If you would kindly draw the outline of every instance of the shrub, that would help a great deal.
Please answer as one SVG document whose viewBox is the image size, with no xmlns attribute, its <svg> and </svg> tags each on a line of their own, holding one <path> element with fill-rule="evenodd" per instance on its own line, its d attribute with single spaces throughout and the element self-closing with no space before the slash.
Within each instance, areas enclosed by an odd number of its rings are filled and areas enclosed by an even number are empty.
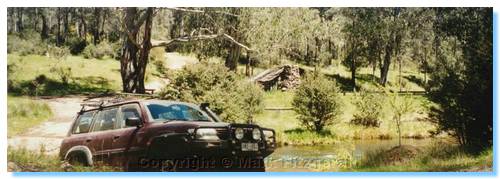
<svg viewBox="0 0 500 179">
<path fill-rule="evenodd" d="M 89 59 L 92 58 L 101 59 L 106 56 L 113 58 L 116 56 L 117 52 L 116 47 L 112 44 L 109 43 L 105 41 L 103 42 L 102 42 L 97 45 L 89 44 L 91 45 L 86 46 L 82 53 L 84 57 L 85 58 Z"/>
<path fill-rule="evenodd" d="M 207 102 L 211 104 L 210 108 L 222 119 L 227 122 L 239 122 L 250 121 L 255 113 L 259 113 L 262 105 L 262 92 L 260 88 L 254 84 L 239 80 L 235 73 L 231 72 L 223 65 L 204 62 L 199 64 L 189 65 L 185 67 L 175 75 L 171 84 L 167 86 L 159 93 L 162 98 L 168 99 L 179 100 L 196 103 Z"/>
<path fill-rule="evenodd" d="M 34 80 L 31 80 L 31 81 L 27 87 L 28 88 L 21 88 L 21 93 L 25 95 L 33 95 L 38 96 L 43 90 L 44 92 L 45 85 L 46 87 L 47 78 L 44 74 L 40 74 L 42 75 L 38 75 Z"/>
<path fill-rule="evenodd" d="M 50 58 L 58 60 L 65 60 L 69 54 L 70 52 L 70 50 L 66 47 L 49 46 L 47 51 Z"/>
<path fill-rule="evenodd" d="M 390 105 L 393 110 L 393 118 L 395 122 L 397 129 L 399 144 L 400 147 L 401 145 L 401 137 L 402 139 L 401 132 L 401 126 L 403 121 L 403 117 L 415 111 L 416 106 L 411 96 L 403 96 L 399 94 L 392 94 L 392 98 L 390 100 Z"/>
<path fill-rule="evenodd" d="M 380 119 L 381 113 L 383 106 L 384 97 L 380 94 L 368 93 L 365 91 L 361 91 L 357 97 L 354 101 L 354 105 L 356 106 L 356 111 L 351 122 L 352 123 L 358 125 L 362 125 L 366 127 L 379 127 L 380 123 Z"/>
<path fill-rule="evenodd" d="M 15 72 L 19 69 L 18 65 L 15 64 L 17 63 L 11 63 L 7 65 L 7 84 L 8 90 L 12 90 L 12 89 L 16 88 L 16 83 L 15 78 L 16 73 Z"/>
<path fill-rule="evenodd" d="M 31 39 L 22 38 L 16 35 L 8 35 L 7 42 L 7 53 L 16 53 L 22 56 L 29 55 L 43 55 L 45 54 L 47 50 L 47 46 L 43 43 L 39 37 L 37 38 L 35 37 Z"/>
<path fill-rule="evenodd" d="M 65 67 L 59 66 L 61 67 L 53 67 L 49 70 L 52 72 L 56 74 L 61 80 L 64 85 L 67 85 L 69 82 L 69 78 L 70 80 L 72 76 L 71 67 Z"/>
<path fill-rule="evenodd" d="M 314 74 L 310 75 L 307 75 L 303 81 L 296 90 L 296 92 L 292 102 L 294 109 L 299 116 L 298 118 L 305 127 L 318 133 L 322 131 L 324 127 L 334 123 L 340 114 L 341 100 L 338 94 L 339 90 L 337 86 L 336 82 L 329 80 L 321 74 Z"/>
<path fill-rule="evenodd" d="M 253 118 L 255 114 L 262 112 L 263 108 L 262 103 L 263 105 L 263 92 L 262 88 L 254 83 L 243 81 L 236 86 L 236 90 L 235 90 L 237 94 L 240 94 L 240 99 L 242 103 L 241 106 L 243 111 L 244 119 L 248 119 L 249 121 L 253 122 Z"/>
<path fill-rule="evenodd" d="M 67 39 L 65 45 L 68 46 L 71 54 L 76 55 L 81 54 L 86 47 L 87 45 L 87 41 L 85 39 L 77 38 L 74 37 L 72 38 Z"/>
</svg>

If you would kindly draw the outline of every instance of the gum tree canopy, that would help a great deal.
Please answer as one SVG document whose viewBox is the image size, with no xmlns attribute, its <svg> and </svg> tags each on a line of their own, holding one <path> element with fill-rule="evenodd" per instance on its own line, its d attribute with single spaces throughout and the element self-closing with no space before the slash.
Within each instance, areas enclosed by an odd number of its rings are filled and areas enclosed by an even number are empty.
<svg viewBox="0 0 500 179">
<path fill-rule="evenodd" d="M 238 41 L 233 37 L 222 30 L 216 33 L 208 29 L 200 27 L 194 30 L 189 34 L 176 38 L 168 40 L 152 40 L 152 34 L 153 18 L 158 11 L 163 9 L 188 13 L 199 13 L 203 14 L 206 12 L 199 10 L 176 8 L 152 8 L 154 7 L 144 8 L 128 7 L 123 10 L 123 20 L 122 24 L 124 32 L 124 42 L 122 47 L 122 51 L 120 59 L 121 65 L 121 74 L 124 92 L 135 93 L 145 93 L 145 86 L 144 82 L 150 51 L 152 47 L 168 46 L 177 43 L 189 42 L 196 41 L 219 38 L 228 41 L 232 46 L 236 46 L 249 52 L 253 50 Z M 237 18 L 237 15 L 222 11 L 217 11 L 214 13 Z M 232 61 L 233 59 L 227 59 Z"/>
</svg>

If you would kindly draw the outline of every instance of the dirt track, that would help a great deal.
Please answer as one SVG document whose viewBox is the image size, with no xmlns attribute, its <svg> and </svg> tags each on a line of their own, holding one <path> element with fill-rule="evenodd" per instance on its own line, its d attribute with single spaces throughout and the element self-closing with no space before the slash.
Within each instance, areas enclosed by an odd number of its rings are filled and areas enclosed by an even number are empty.
<svg viewBox="0 0 500 179">
<path fill-rule="evenodd" d="M 61 141 L 66 135 L 73 120 L 76 114 L 81 108 L 80 104 L 85 97 L 83 96 L 67 96 L 65 97 L 55 97 L 48 99 L 39 99 L 42 101 L 46 102 L 50 107 L 54 115 L 52 118 L 38 126 L 34 126 L 27 131 L 19 135 L 8 138 L 8 146 L 16 148 L 24 148 L 35 151 L 40 151 L 40 147 L 43 146 L 48 154 L 58 154 Z M 166 63 L 165 64 L 168 69 L 177 70 L 188 64 L 192 64 L 197 63 L 197 59 L 190 56 L 184 56 L 177 53 L 166 53 L 165 55 Z M 169 81 L 161 78 L 160 80 L 152 81 L 146 84 L 146 88 L 151 89 L 155 89 L 155 91 L 159 91 L 162 87 L 169 83 Z"/>
<path fill-rule="evenodd" d="M 18 148 L 24 148 L 35 151 L 39 151 L 43 145 L 47 154 L 58 154 L 61 141 L 67 133 L 75 115 L 80 109 L 80 102 L 85 98 L 80 96 L 71 96 L 71 97 L 40 99 L 42 101 L 46 102 L 50 107 L 54 116 L 40 125 L 32 127 L 27 131 L 19 135 L 8 138 L 8 143 L 9 147 Z"/>
</svg>

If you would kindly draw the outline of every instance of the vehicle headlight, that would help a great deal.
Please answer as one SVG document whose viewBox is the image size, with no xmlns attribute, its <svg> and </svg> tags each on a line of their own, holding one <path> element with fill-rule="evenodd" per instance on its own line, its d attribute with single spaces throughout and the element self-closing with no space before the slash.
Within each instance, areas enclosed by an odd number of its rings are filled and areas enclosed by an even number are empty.
<svg viewBox="0 0 500 179">
<path fill-rule="evenodd" d="M 220 138 L 217 135 L 217 131 L 215 129 L 209 128 L 201 128 L 196 130 L 196 137 L 197 139 L 208 140 L 217 140 Z"/>
<path fill-rule="evenodd" d="M 235 131 L 235 135 L 236 139 L 240 140 L 243 139 L 244 135 L 244 130 L 241 128 L 236 128 Z"/>
<path fill-rule="evenodd" d="M 273 138 L 274 136 L 274 132 L 270 130 L 263 130 L 264 136 L 266 140 L 269 140 Z"/>
<path fill-rule="evenodd" d="M 261 133 L 260 129 L 256 128 L 255 127 L 252 131 L 252 136 L 254 140 L 260 140 L 261 138 Z"/>
</svg>

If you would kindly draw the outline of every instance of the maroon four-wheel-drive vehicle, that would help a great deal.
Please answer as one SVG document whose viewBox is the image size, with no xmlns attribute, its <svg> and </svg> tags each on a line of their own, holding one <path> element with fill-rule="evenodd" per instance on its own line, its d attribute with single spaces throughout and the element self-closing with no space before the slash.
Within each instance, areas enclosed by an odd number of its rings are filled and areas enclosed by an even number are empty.
<svg viewBox="0 0 500 179">
<path fill-rule="evenodd" d="M 216 114 L 209 109 L 208 104 L 196 105 L 182 102 L 155 100 L 128 100 L 126 101 L 101 103 L 92 105 L 86 104 L 78 114 L 67 136 L 61 144 L 60 153 L 61 159 L 67 161 L 73 165 L 78 164 L 90 166 L 101 163 L 122 168 L 127 171 L 265 171 L 264 158 L 271 154 L 276 147 L 275 134 L 274 130 L 251 124 L 233 124 L 221 122 Z"/>
</svg>

